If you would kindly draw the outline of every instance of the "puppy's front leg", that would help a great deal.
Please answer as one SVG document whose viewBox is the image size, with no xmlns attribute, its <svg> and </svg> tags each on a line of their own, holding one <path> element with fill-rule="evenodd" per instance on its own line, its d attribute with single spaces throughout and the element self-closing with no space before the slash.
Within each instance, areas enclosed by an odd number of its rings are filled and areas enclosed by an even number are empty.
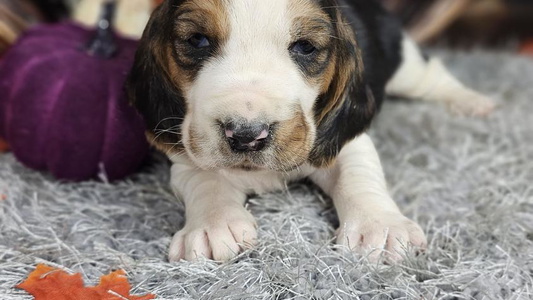
<svg viewBox="0 0 533 300">
<path fill-rule="evenodd" d="M 335 163 L 328 169 L 319 169 L 309 177 L 332 197 L 341 224 L 337 232 L 337 243 L 348 246 L 349 248 L 369 255 L 370 259 L 376 261 L 384 249 L 387 257 L 394 261 L 400 260 L 408 244 L 424 248 L 426 244 L 426 238 L 420 226 L 404 216 L 389 195 L 378 155 L 368 135 L 363 134 L 345 146 L 339 154 Z"/>
<path fill-rule="evenodd" d="M 186 222 L 184 227 L 174 235 L 169 251 L 169 261 L 177 261 L 181 259 L 192 260 L 202 257 L 213 259 L 219 261 L 226 261 L 237 255 L 241 250 L 241 246 L 253 244 L 256 239 L 256 224 L 254 218 L 243 206 L 246 199 L 245 193 L 236 188 L 223 176 L 215 172 L 200 170 L 193 166 L 184 158 L 182 162 L 176 162 L 171 168 L 171 184 L 176 194 L 180 195 L 185 203 Z"/>
</svg>

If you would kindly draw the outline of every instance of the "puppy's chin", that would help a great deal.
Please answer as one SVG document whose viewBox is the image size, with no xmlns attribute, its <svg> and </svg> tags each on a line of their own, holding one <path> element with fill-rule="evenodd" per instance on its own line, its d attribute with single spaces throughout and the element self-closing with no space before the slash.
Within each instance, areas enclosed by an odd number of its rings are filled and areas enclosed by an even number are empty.
<svg viewBox="0 0 533 300">
<path fill-rule="evenodd" d="M 271 149 L 266 149 L 262 151 L 242 153 L 236 153 L 225 147 L 220 147 L 223 149 L 217 149 L 213 151 L 205 151 L 205 153 L 212 153 L 208 155 L 203 154 L 204 151 L 198 153 L 194 153 L 186 144 L 185 148 L 189 157 L 194 163 L 198 167 L 205 170 L 222 170 L 220 169 L 239 171 L 265 171 L 288 172 L 296 169 L 307 161 L 308 153 L 304 155 L 292 157 L 289 153 L 282 154 L 278 156 L 275 155 L 275 151 Z"/>
<path fill-rule="evenodd" d="M 229 168 L 233 170 L 246 171 L 266 171 L 285 172 L 289 172 L 294 170 L 306 162 L 306 159 L 304 158 L 297 161 L 285 162 L 269 158 L 268 160 L 262 159 L 261 162 L 263 163 L 257 163 L 250 160 L 246 159 L 242 162 L 234 165 Z"/>
</svg>

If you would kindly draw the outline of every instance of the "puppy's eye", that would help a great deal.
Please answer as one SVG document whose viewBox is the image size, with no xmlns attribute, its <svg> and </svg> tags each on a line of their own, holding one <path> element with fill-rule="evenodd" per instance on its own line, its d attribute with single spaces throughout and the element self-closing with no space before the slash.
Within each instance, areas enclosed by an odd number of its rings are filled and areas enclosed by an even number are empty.
<svg viewBox="0 0 533 300">
<path fill-rule="evenodd" d="M 210 46 L 210 42 L 208 38 L 204 35 L 197 33 L 190 38 L 189 37 L 188 43 L 194 47 L 197 48 L 205 48 Z"/>
<path fill-rule="evenodd" d="M 297 41 L 291 46 L 290 51 L 302 55 L 309 55 L 313 53 L 317 50 L 315 46 L 310 42 L 305 40 L 300 40 L 298 41 Z"/>
</svg>

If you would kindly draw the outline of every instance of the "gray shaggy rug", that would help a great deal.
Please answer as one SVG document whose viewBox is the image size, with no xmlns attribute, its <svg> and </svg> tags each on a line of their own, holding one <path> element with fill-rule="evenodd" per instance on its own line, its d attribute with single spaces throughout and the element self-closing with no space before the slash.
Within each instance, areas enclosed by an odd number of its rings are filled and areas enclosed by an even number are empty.
<svg viewBox="0 0 533 300">
<path fill-rule="evenodd" d="M 258 220 L 260 244 L 228 263 L 222 264 L 207 261 L 167 263 L 166 252 L 171 237 L 183 224 L 183 206 L 175 200 L 167 184 L 169 177 L 168 163 L 161 155 L 153 155 L 140 172 L 123 181 L 112 183 L 97 181 L 78 183 L 61 183 L 45 174 L 29 170 L 17 162 L 11 154 L 0 155 L 0 202 L 0 299 L 32 299 L 23 291 L 14 289 L 39 262 L 59 267 L 71 272 L 81 272 L 86 284 L 96 284 L 100 275 L 123 267 L 132 283 L 134 294 L 153 293 L 160 299 L 533 299 L 533 89 L 533 59 L 506 54 L 475 53 L 467 54 L 439 52 L 456 75 L 470 85 L 494 97 L 500 106 L 489 118 L 479 119 L 450 116 L 443 107 L 432 104 L 397 100 L 386 103 L 371 132 L 382 158 L 391 192 L 405 214 L 419 222 L 428 235 L 429 249 L 423 256 L 407 258 L 403 264 L 394 266 L 372 264 L 357 256 L 336 251 L 331 242 L 336 220 L 331 202 L 309 183 L 302 182 L 291 185 L 288 190 L 251 197 L 249 206 Z"/>
</svg>

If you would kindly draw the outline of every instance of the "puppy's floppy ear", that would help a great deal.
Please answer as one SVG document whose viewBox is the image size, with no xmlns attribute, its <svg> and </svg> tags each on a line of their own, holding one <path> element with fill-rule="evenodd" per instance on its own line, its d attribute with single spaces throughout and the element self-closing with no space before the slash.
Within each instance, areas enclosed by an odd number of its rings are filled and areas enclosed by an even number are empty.
<svg viewBox="0 0 533 300">
<path fill-rule="evenodd" d="M 336 36 L 333 56 L 334 72 L 327 90 L 319 96 L 314 106 L 315 120 L 317 124 L 317 130 L 315 143 L 308 159 L 311 164 L 317 167 L 327 166 L 337 155 L 343 146 L 368 128 L 377 110 L 375 100 L 371 89 L 365 78 L 363 60 L 356 41 L 354 32 L 340 14 L 334 4 L 326 10 L 334 24 Z"/>
<path fill-rule="evenodd" d="M 152 143 L 159 145 L 181 143 L 180 127 L 186 112 L 186 103 L 181 90 L 173 81 L 169 67 L 173 62 L 170 54 L 174 36 L 174 19 L 173 15 L 177 6 L 181 4 L 184 0 L 167 0 L 162 3 L 153 13 L 140 41 L 139 47 L 136 53 L 134 63 L 127 84 L 130 100 L 144 118 L 149 135 L 153 135 Z"/>
</svg>

